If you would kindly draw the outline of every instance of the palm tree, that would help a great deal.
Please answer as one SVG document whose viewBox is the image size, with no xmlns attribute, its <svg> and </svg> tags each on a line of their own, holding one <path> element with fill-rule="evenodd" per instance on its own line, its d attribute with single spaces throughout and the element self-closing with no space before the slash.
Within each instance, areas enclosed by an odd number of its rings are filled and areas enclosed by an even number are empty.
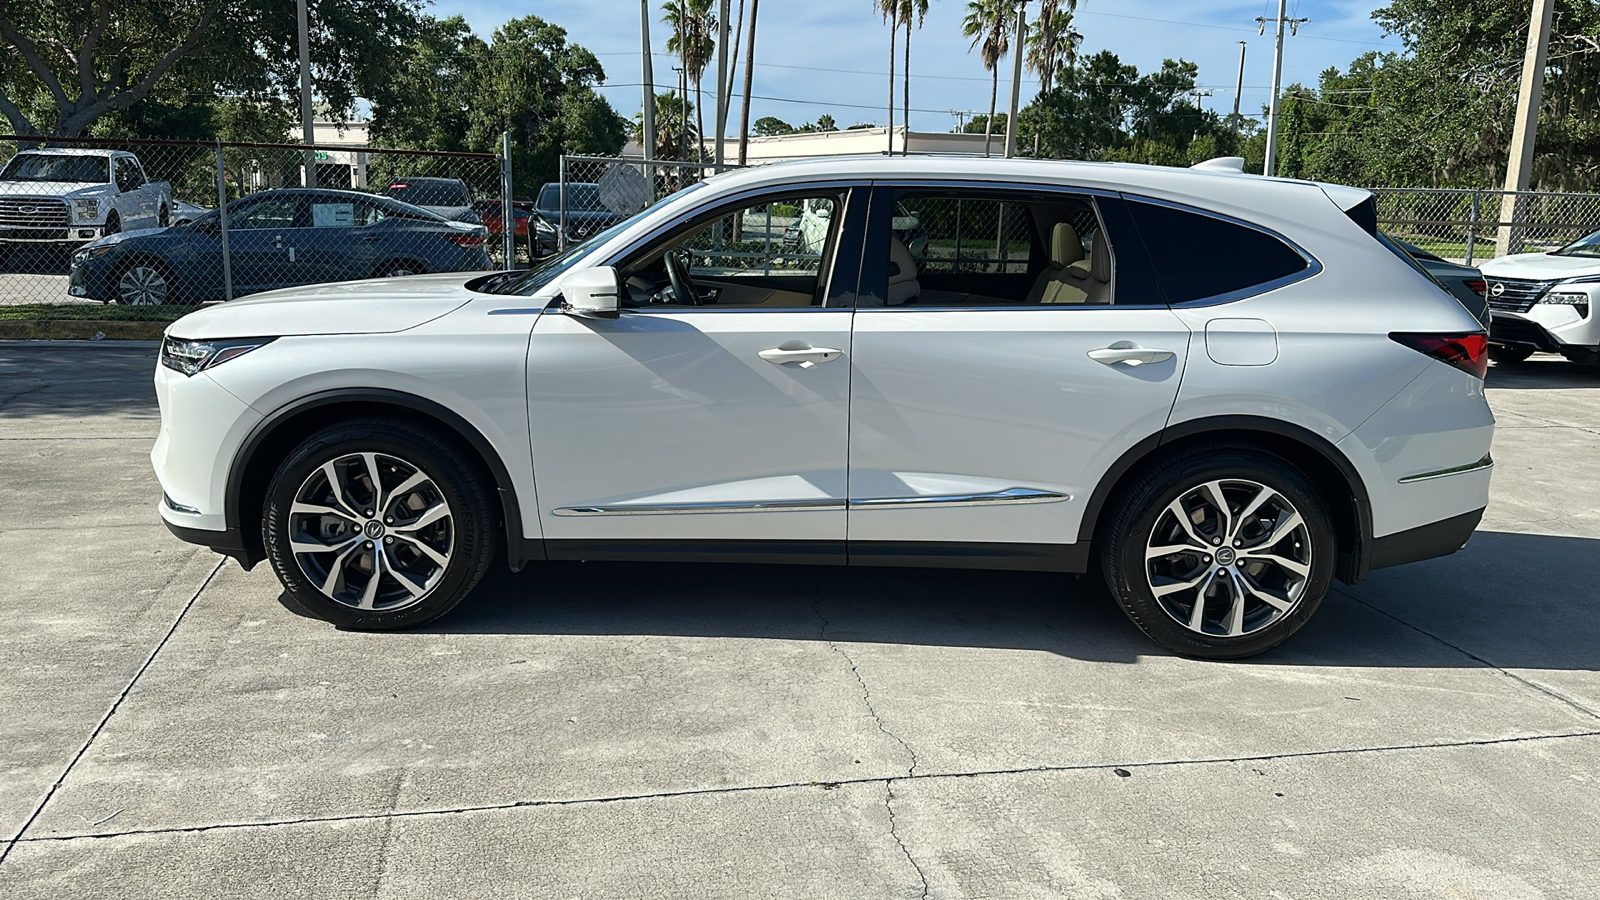
<svg viewBox="0 0 1600 900">
<path fill-rule="evenodd" d="M 716 18 L 711 9 L 712 0 L 668 0 L 663 4 L 664 20 L 672 30 L 667 46 L 668 51 L 678 53 L 686 77 L 695 82 L 695 92 L 696 136 L 703 135 L 702 86 L 703 76 L 712 59 L 716 43 L 712 35 L 716 27 Z M 703 140 L 698 140 L 696 160 L 704 162 Z"/>
<path fill-rule="evenodd" d="M 966 15 L 962 23 L 962 35 L 973 39 L 968 51 L 979 49 L 983 66 L 992 73 L 992 85 L 989 112 L 985 127 L 985 156 L 989 156 L 998 86 L 998 64 L 1010 49 L 1008 26 L 1011 15 L 1010 0 L 969 0 Z"/>
<path fill-rule="evenodd" d="M 1071 26 L 1077 0 L 1042 0 L 1039 18 L 1035 27 L 1026 38 L 1027 51 L 1026 64 L 1038 77 L 1040 82 L 1040 93 L 1048 93 L 1053 87 L 1054 77 L 1059 70 L 1075 65 L 1078 50 L 1084 37 Z"/>
<path fill-rule="evenodd" d="M 889 46 L 890 50 L 888 80 L 888 116 L 886 129 L 889 154 L 893 152 L 893 118 L 895 102 L 894 84 L 895 78 L 895 41 L 899 23 L 901 0 L 873 0 L 873 10 L 881 13 L 885 21 L 891 25 Z"/>
<path fill-rule="evenodd" d="M 903 80 L 902 100 L 904 109 L 902 121 L 909 135 L 909 64 L 913 17 L 919 29 L 923 24 L 929 8 L 929 0 L 890 0 L 897 5 L 900 19 L 905 23 Z M 908 152 L 908 147 L 903 144 L 902 153 Z M 1076 0 L 1068 0 L 1075 4 Z"/>
<path fill-rule="evenodd" d="M 750 7 L 749 32 L 746 37 L 747 45 L 745 64 L 744 83 L 741 101 L 741 131 L 738 158 L 739 166 L 745 166 L 747 159 L 749 128 L 750 96 L 753 84 L 753 65 L 757 17 L 759 0 L 751 0 Z"/>
</svg>

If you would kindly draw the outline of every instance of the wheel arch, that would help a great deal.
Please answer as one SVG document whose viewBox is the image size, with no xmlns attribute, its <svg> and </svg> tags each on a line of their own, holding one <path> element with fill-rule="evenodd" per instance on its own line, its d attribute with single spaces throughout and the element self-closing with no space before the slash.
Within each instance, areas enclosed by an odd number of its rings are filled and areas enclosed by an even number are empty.
<svg viewBox="0 0 1600 900">
<path fill-rule="evenodd" d="M 1177 451 L 1194 445 L 1224 441 L 1252 445 L 1285 458 L 1302 471 L 1330 504 L 1340 551 L 1335 576 L 1348 585 L 1363 580 L 1370 572 L 1372 545 L 1372 513 L 1369 493 L 1358 472 L 1340 450 L 1320 435 L 1295 424 L 1257 416 L 1218 416 L 1177 423 L 1133 446 L 1116 461 L 1091 494 L 1079 530 L 1080 543 L 1096 540 L 1102 512 L 1115 493 L 1144 470 Z"/>
<path fill-rule="evenodd" d="M 434 401 L 401 391 L 372 388 L 333 389 L 304 397 L 271 413 L 253 428 L 233 460 L 227 479 L 224 507 L 226 526 L 240 535 L 245 549 L 240 561 L 247 569 L 266 557 L 258 527 L 250 528 L 246 523 L 259 522 L 265 500 L 266 489 L 278 462 L 311 433 L 338 421 L 365 416 L 388 416 L 433 427 L 462 440 L 493 479 L 499 499 L 508 562 L 513 571 L 520 570 L 529 559 L 542 557 L 542 542 L 525 539 L 516 491 L 508 469 L 488 439 L 463 416 Z"/>
</svg>

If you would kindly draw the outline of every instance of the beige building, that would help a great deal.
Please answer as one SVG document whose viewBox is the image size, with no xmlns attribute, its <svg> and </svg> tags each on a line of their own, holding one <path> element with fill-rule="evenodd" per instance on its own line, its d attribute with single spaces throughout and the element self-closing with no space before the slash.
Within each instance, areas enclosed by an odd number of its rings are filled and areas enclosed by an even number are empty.
<svg viewBox="0 0 1600 900">
<path fill-rule="evenodd" d="M 980 134 L 926 132 L 908 131 L 903 125 L 892 129 L 879 127 L 823 132 L 811 132 L 772 136 L 754 136 L 749 139 L 747 159 L 750 165 L 810 157 L 871 154 L 883 154 L 891 148 L 896 153 L 982 155 L 984 151 L 984 136 Z M 728 163 L 737 162 L 739 140 L 735 137 L 725 138 L 725 153 Z M 642 157 L 641 144 L 631 140 L 623 149 L 622 156 L 636 158 Z M 991 137 L 991 154 L 997 156 L 1003 153 L 1004 134 Z M 705 153 L 708 160 L 714 157 L 714 140 L 706 139 Z"/>
</svg>

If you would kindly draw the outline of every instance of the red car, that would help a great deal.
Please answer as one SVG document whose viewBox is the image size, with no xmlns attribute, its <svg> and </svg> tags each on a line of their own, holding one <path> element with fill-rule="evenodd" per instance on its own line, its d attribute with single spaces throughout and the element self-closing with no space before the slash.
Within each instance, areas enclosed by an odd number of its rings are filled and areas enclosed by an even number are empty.
<svg viewBox="0 0 1600 900">
<path fill-rule="evenodd" d="M 476 203 L 477 210 L 490 234 L 501 234 L 504 230 L 503 225 L 502 204 L 498 201 L 489 200 Z M 529 224 L 533 214 L 529 206 L 521 202 L 513 201 L 514 233 L 515 237 L 525 237 L 528 233 Z"/>
</svg>

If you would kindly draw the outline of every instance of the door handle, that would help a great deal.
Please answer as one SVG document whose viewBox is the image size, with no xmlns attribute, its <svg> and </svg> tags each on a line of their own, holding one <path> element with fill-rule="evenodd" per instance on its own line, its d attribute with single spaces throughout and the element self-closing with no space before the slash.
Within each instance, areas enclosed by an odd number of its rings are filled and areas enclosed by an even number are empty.
<svg viewBox="0 0 1600 900">
<path fill-rule="evenodd" d="M 1109 347 L 1087 351 L 1087 356 L 1091 359 L 1106 365 L 1114 365 L 1118 363 L 1125 363 L 1130 366 L 1134 366 L 1165 361 L 1176 355 L 1170 350 L 1140 347 L 1129 342 L 1118 342 Z"/>
<path fill-rule="evenodd" d="M 283 239 L 279 234 L 272 237 L 272 244 L 274 249 L 283 249 L 284 244 Z"/>
<path fill-rule="evenodd" d="M 759 351 L 758 356 L 767 362 L 779 365 L 791 363 L 797 363 L 803 368 L 835 359 L 842 355 L 842 350 L 827 348 L 815 348 L 804 346 L 791 346 L 787 343 L 780 347 Z"/>
<path fill-rule="evenodd" d="M 382 235 L 371 234 L 373 235 L 366 235 L 361 239 L 365 242 L 378 242 L 385 239 Z"/>
</svg>

